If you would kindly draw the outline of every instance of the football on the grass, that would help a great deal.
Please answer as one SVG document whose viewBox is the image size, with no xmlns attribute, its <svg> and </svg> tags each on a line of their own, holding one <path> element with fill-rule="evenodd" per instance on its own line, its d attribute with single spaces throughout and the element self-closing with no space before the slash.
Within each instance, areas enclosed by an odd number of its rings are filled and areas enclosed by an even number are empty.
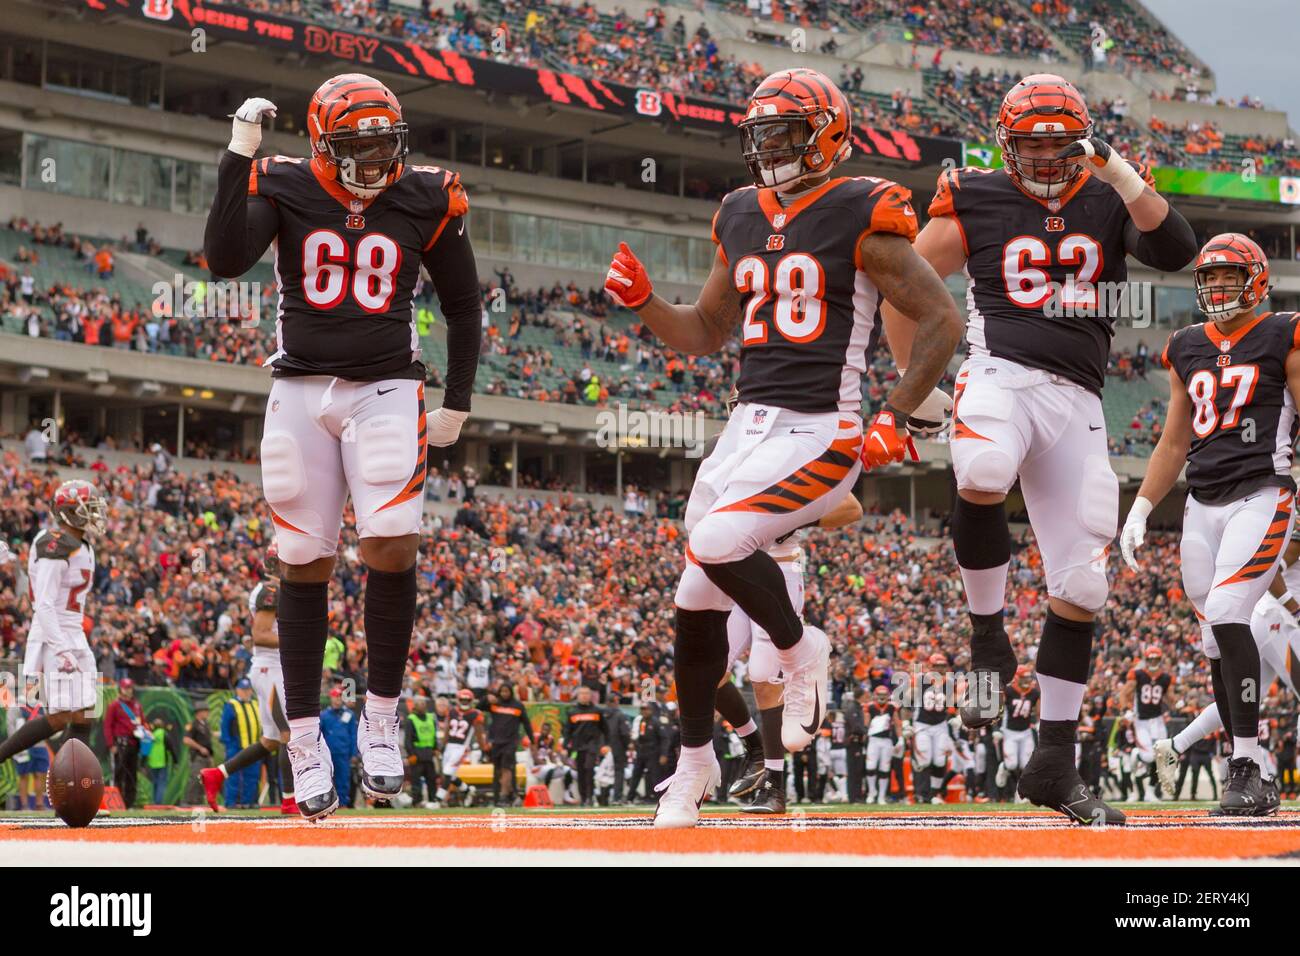
<svg viewBox="0 0 1300 956">
<path fill-rule="evenodd" d="M 100 808 L 104 790 L 104 781 L 99 761 L 90 748 L 79 740 L 74 738 L 65 742 L 53 759 L 47 777 L 47 794 L 57 816 L 69 826 L 75 828 L 86 827 L 91 823 Z"/>
</svg>

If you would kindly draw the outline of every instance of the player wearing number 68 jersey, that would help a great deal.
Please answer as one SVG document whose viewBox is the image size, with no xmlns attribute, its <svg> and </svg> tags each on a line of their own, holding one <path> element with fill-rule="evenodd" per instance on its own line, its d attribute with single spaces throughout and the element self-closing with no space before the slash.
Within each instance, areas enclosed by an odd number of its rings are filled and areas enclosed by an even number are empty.
<svg viewBox="0 0 1300 956">
<path fill-rule="evenodd" d="M 1025 76 L 1005 95 L 995 134 L 1003 155 L 1003 168 L 944 171 L 915 247 L 943 277 L 961 271 L 968 277 L 968 355 L 957 376 L 951 450 L 958 491 L 951 529 L 972 623 L 971 673 L 960 715 L 966 727 L 988 726 L 997 719 L 1018 664 L 1003 623 L 1010 545 L 1004 498 L 1018 479 L 1043 562 L 1049 604 L 1034 670 L 1042 693 L 1039 745 L 1020 778 L 1019 793 L 1035 803 L 1055 808 L 1077 822 L 1123 823 L 1123 817 L 1089 794 L 1074 765 L 1075 737 L 1087 680 L 1094 620 L 1107 598 L 1106 557 L 1118 520 L 1118 482 L 1109 465 L 1101 394 L 1113 328 L 1109 293 L 1127 280 L 1126 255 L 1162 271 L 1178 271 L 1195 253 L 1195 236 L 1186 221 L 1157 193 L 1147 172 L 1096 137 L 1084 98 L 1074 86 L 1055 74 Z M 909 323 L 897 323 L 889 303 L 883 310 L 887 333 L 899 364 L 907 364 Z"/>
<path fill-rule="evenodd" d="M 343 74 L 326 81 L 314 94 L 306 116 L 312 157 L 255 159 L 263 120 L 277 109 L 265 99 L 250 99 L 235 113 L 231 145 L 220 161 L 217 190 L 205 231 L 205 253 L 215 275 L 240 277 L 274 244 L 278 293 L 275 352 L 266 362 L 274 370 L 261 448 L 262 481 L 284 570 L 277 616 L 297 807 L 311 821 L 337 807 L 328 754 L 319 738 L 319 687 L 327 625 L 327 592 L 346 501 L 351 496 L 366 574 L 364 609 L 369 669 L 368 695 L 358 730 L 363 789 L 375 799 L 390 799 L 403 784 L 396 710 L 415 615 L 417 546 L 429 446 L 452 445 L 468 416 L 481 334 L 481 306 L 475 260 L 466 230 L 468 203 L 456 173 L 406 164 L 408 130 L 397 99 L 382 83 L 361 74 Z M 412 299 L 422 265 L 428 270 L 446 318 L 449 361 L 443 406 L 426 417 L 424 379 Z"/>
<path fill-rule="evenodd" d="M 1233 737 L 1233 756 L 1220 806 L 1227 813 L 1252 815 L 1277 810 L 1278 795 L 1271 779 L 1260 779 L 1265 763 L 1257 740 L 1262 660 L 1250 628 L 1251 614 L 1273 580 L 1293 523 L 1296 486 L 1291 474 L 1300 392 L 1300 317 L 1295 313 L 1274 313 L 1260 310 L 1269 290 L 1269 263 L 1258 245 L 1242 234 L 1226 233 L 1213 237 L 1200 251 L 1194 268 L 1197 302 L 1208 321 L 1172 333 L 1161 358 L 1170 375 L 1171 395 L 1166 424 L 1120 538 L 1125 558 L 1136 570 L 1136 548 L 1142 544 L 1148 515 L 1174 485 L 1185 462 L 1189 493 L 1182 522 L 1181 563 L 1184 590 L 1197 613 L 1225 732 Z"/>
</svg>

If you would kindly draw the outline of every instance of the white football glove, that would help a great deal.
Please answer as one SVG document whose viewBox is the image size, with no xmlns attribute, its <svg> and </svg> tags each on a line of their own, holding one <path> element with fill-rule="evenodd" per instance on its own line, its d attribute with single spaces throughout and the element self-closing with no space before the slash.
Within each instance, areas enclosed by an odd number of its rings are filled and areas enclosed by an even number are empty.
<svg viewBox="0 0 1300 956">
<path fill-rule="evenodd" d="M 952 397 L 940 389 L 936 387 L 930 394 L 908 417 L 906 424 L 908 431 L 916 438 L 932 438 L 945 431 L 950 423 L 954 403 Z M 907 373 L 905 369 L 899 369 L 900 378 Z"/>
<path fill-rule="evenodd" d="M 256 97 L 247 99 L 233 115 L 232 136 L 228 149 L 232 152 L 252 159 L 261 143 L 263 118 L 276 116 L 277 107 L 265 98 Z"/>
<path fill-rule="evenodd" d="M 1126 205 L 1131 203 L 1141 196 L 1147 187 L 1143 178 L 1119 153 L 1102 140 L 1095 138 L 1077 140 L 1059 153 L 1057 159 L 1075 159 L 1100 180 L 1112 186 Z"/>
<path fill-rule="evenodd" d="M 448 409 L 444 407 L 440 407 L 427 416 L 426 423 L 428 444 L 437 447 L 445 447 L 454 444 L 459 438 L 462 425 L 469 416 L 469 412 Z"/>
<path fill-rule="evenodd" d="M 1137 571 L 1138 567 L 1135 556 L 1135 550 L 1144 543 L 1147 526 L 1147 519 L 1154 507 L 1153 503 L 1145 497 L 1138 496 L 1130 510 L 1121 533 L 1121 550 L 1124 560 L 1132 570 Z"/>
</svg>

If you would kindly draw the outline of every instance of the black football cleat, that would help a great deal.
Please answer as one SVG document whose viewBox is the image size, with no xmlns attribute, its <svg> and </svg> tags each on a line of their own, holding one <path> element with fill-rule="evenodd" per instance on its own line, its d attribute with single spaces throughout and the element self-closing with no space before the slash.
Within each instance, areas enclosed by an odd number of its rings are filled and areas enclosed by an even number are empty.
<svg viewBox="0 0 1300 956">
<path fill-rule="evenodd" d="M 759 753 L 747 755 L 740 776 L 729 788 L 728 795 L 732 798 L 738 798 L 747 796 L 755 791 L 761 784 L 766 773 L 763 754 Z"/>
<path fill-rule="evenodd" d="M 966 692 L 959 704 L 959 713 L 963 726 L 969 729 L 976 729 L 993 723 L 1001 717 L 1005 699 L 1004 687 L 1015 678 L 1018 663 L 1007 632 L 1000 622 L 995 625 L 982 621 L 973 621 L 974 630 L 971 642 L 971 666 L 967 676 Z"/>
<path fill-rule="evenodd" d="M 1220 801 L 1220 808 L 1224 816 L 1267 816 L 1277 813 L 1280 807 L 1280 800 L 1274 780 L 1263 779 L 1258 765 L 1248 757 L 1230 759 L 1228 766 L 1228 779 Z"/>
<path fill-rule="evenodd" d="M 783 788 L 777 785 L 773 775 L 765 774 L 760 785 L 756 789 L 750 802 L 741 808 L 741 812 L 764 815 L 777 815 L 786 813 L 786 796 Z"/>
<path fill-rule="evenodd" d="M 1121 826 L 1126 824 L 1126 816 L 1119 810 L 1111 807 L 1090 791 L 1075 767 L 1073 746 L 1064 747 L 1040 746 L 1033 753 L 1021 774 L 1017 789 L 1019 795 L 1034 804 L 1060 812 L 1076 823 L 1093 826 Z"/>
</svg>

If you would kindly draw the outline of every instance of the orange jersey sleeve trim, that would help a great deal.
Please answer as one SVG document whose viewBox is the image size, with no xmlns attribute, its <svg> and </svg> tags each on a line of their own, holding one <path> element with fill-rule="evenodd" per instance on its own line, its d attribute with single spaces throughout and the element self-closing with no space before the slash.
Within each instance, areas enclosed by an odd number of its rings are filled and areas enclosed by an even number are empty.
<svg viewBox="0 0 1300 956">
<path fill-rule="evenodd" d="M 469 204 L 467 194 L 456 173 L 444 172 L 444 185 L 448 198 L 448 208 L 428 242 L 424 247 L 423 251 L 427 251 L 432 248 L 451 219 L 465 215 L 469 209 Z"/>
</svg>

